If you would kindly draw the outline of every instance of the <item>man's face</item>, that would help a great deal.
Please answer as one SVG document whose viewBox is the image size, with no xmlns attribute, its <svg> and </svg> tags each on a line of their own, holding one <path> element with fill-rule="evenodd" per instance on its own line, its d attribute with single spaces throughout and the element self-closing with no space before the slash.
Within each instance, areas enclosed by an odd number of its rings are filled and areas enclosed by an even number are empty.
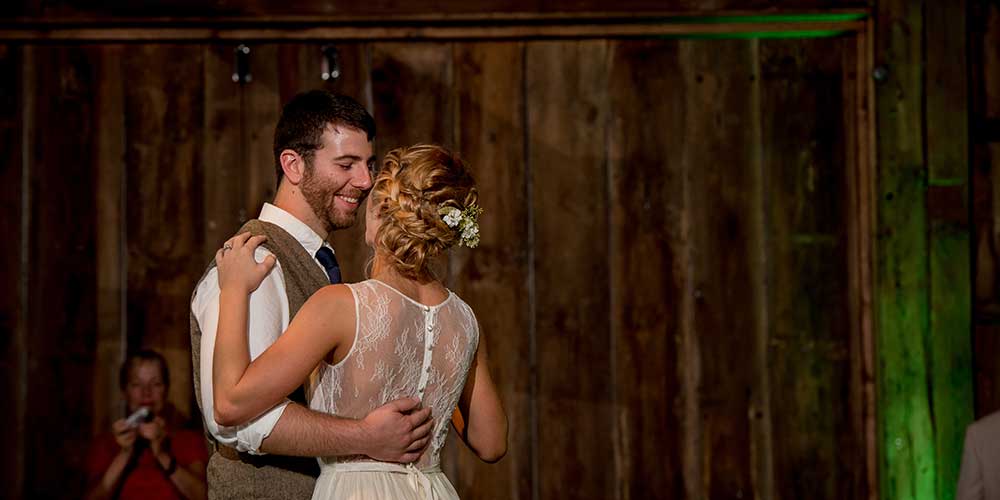
<svg viewBox="0 0 1000 500">
<path fill-rule="evenodd" d="M 316 150 L 311 162 L 307 162 L 301 185 L 303 196 L 319 221 L 329 233 L 335 230 L 351 227 L 355 223 L 357 209 L 372 186 L 372 181 L 370 168 L 374 163 L 373 149 L 364 132 L 353 128 L 328 126 L 322 136 L 322 147 Z"/>
</svg>

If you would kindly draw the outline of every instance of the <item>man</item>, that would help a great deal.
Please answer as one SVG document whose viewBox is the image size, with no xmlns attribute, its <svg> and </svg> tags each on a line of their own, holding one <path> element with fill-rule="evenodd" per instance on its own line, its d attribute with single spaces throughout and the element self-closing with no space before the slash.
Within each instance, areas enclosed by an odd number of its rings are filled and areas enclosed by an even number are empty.
<svg viewBox="0 0 1000 500">
<path fill-rule="evenodd" d="M 257 356 L 273 343 L 286 328 L 306 299 L 322 286 L 340 282 L 340 272 L 334 253 L 326 241 L 332 231 L 354 225 L 358 207 L 372 185 L 374 120 L 360 104 L 350 98 L 321 90 L 296 95 L 284 108 L 275 132 L 274 149 L 278 187 L 273 204 L 265 204 L 258 219 L 250 221 L 238 231 L 267 235 L 266 248 L 257 249 L 257 261 L 274 254 L 278 264 L 250 297 L 249 343 L 252 358 Z M 429 432 L 429 409 L 419 409 L 416 399 L 397 400 L 379 408 L 358 422 L 308 410 L 301 402 L 286 401 L 244 425 L 233 427 L 218 426 L 213 416 L 212 363 L 219 308 L 219 285 L 213 262 L 197 286 L 192 301 L 192 345 L 197 397 L 215 448 L 207 467 L 209 498 L 310 498 L 318 469 L 315 458 L 308 457 L 362 454 L 383 461 L 410 462 L 419 457 L 419 451 L 407 450 Z"/>
<path fill-rule="evenodd" d="M 956 500 L 1000 500 L 1000 411 L 989 415 L 973 423 L 967 428 L 957 493 Z"/>
</svg>

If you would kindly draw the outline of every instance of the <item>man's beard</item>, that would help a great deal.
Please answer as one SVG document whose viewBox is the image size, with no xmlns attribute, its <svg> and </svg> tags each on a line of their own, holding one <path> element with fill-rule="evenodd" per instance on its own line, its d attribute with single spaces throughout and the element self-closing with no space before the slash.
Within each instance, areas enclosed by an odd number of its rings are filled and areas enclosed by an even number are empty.
<svg viewBox="0 0 1000 500">
<path fill-rule="evenodd" d="M 317 178 L 311 162 L 307 162 L 301 186 L 301 190 L 306 201 L 328 234 L 336 230 L 349 228 L 355 225 L 357 210 L 345 213 L 337 209 L 335 205 L 335 196 L 343 187 L 339 188 L 332 182 Z M 359 204 L 365 194 L 358 191 L 354 193 L 344 193 L 350 196 L 359 198 Z"/>
</svg>

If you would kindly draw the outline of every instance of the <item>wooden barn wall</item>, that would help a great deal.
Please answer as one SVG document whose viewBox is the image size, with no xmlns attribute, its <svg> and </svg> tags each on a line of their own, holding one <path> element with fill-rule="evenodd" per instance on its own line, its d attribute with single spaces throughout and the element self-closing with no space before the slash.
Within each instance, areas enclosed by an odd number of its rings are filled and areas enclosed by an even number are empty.
<svg viewBox="0 0 1000 500">
<path fill-rule="evenodd" d="M 879 482 L 882 499 L 954 499 L 966 425 L 973 420 L 972 314 L 969 139 L 968 2 L 921 2 L 887 1 L 877 3 L 873 60 L 877 141 L 876 210 L 876 323 L 877 337 Z M 995 355 L 980 349 L 978 357 Z"/>
<path fill-rule="evenodd" d="M 232 83 L 232 45 L 168 44 L 6 46 L 0 52 L 0 86 L 13 97 L 0 101 L 0 140 L 4 143 L 3 223 L 15 244 L 3 268 L 4 277 L 25 285 L 3 296 L 7 337 L 2 361 L 9 372 L 28 374 L 7 384 L 17 425 L 4 436 L 16 445 L 3 474 L 24 493 L 51 498 L 78 496 L 83 448 L 121 412 L 115 372 L 123 352 L 143 346 L 160 349 L 172 363 L 171 401 L 186 413 L 193 409 L 187 318 L 189 292 L 215 248 L 274 192 L 270 136 L 281 104 L 301 89 L 324 87 L 348 92 L 370 107 L 378 122 L 377 151 L 417 141 L 439 142 L 463 152 L 483 189 L 482 245 L 452 253 L 447 280 L 478 311 L 512 428 L 510 452 L 498 465 L 481 464 L 452 440 L 444 464 L 463 498 L 863 498 L 871 486 L 865 458 L 860 337 L 849 283 L 850 173 L 858 160 L 854 147 L 858 41 L 842 37 L 794 40 L 618 40 L 339 44 L 343 76 L 333 84 L 320 81 L 321 44 L 251 44 L 251 84 Z M 347 280 L 361 280 L 367 255 L 359 227 L 334 236 Z"/>
<path fill-rule="evenodd" d="M 976 394 L 976 416 L 981 417 L 1000 410 L 1000 362 L 997 355 L 1000 350 L 1000 202 L 996 199 L 1000 189 L 1000 4 L 983 0 L 973 3 L 970 19 L 970 59 L 972 82 L 972 165 L 974 192 L 973 200 L 975 293 L 974 312 L 974 338 Z"/>
<path fill-rule="evenodd" d="M 209 1 L 187 0 L 13 0 L 4 3 L 0 10 L 0 17 L 13 17 L 41 19 L 105 18 L 115 16 L 138 18 L 147 17 L 196 17 L 333 16 L 437 15 L 498 13 L 609 12 L 716 12 L 722 10 L 793 10 L 865 7 L 869 2 L 862 0 L 708 0 L 624 0 L 613 2 L 605 0 L 486 0 L 474 2 L 459 0 L 379 0 L 364 2 L 341 0 L 307 0 L 292 2 L 269 0 Z"/>
</svg>

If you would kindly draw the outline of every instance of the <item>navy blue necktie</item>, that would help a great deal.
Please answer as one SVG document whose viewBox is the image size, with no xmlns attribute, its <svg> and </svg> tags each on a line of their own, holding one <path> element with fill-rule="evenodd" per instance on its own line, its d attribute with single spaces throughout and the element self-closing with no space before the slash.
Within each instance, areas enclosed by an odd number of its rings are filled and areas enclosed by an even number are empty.
<svg viewBox="0 0 1000 500">
<path fill-rule="evenodd" d="M 340 267 L 332 250 L 326 246 L 322 246 L 316 253 L 316 258 L 324 268 L 330 280 L 330 284 L 337 284 L 342 282 Z"/>
</svg>

